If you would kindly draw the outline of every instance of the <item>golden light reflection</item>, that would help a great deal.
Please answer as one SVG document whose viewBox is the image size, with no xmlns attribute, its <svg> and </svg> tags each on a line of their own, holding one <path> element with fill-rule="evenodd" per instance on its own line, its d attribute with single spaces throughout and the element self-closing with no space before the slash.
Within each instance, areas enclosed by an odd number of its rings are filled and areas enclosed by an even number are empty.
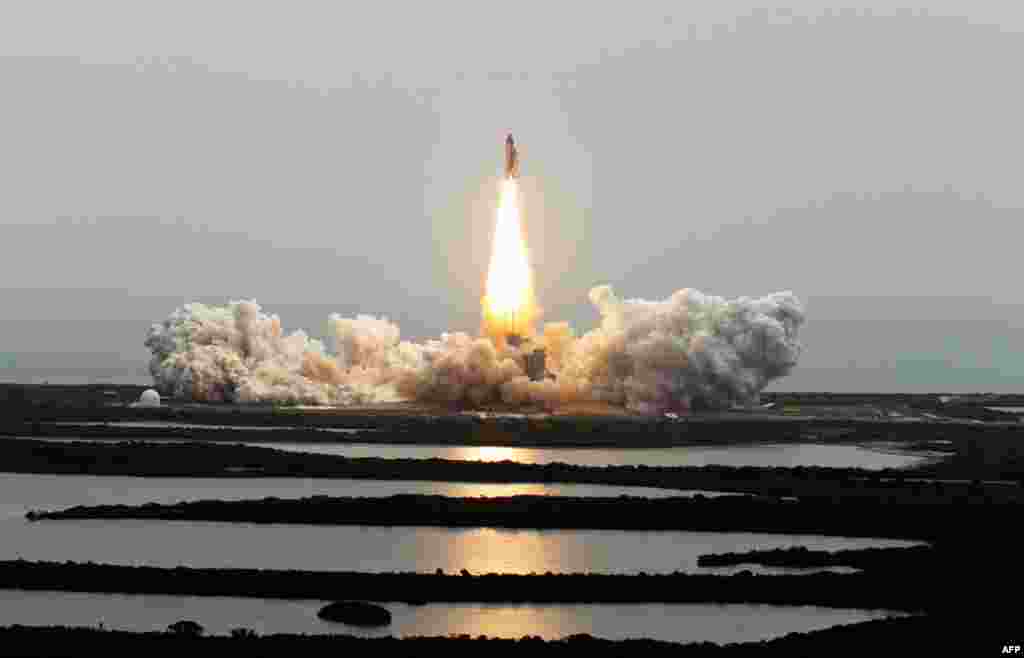
<svg viewBox="0 0 1024 658">
<path fill-rule="evenodd" d="M 457 573 L 464 568 L 474 574 L 501 573 L 541 573 L 563 570 L 564 565 L 580 561 L 580 552 L 583 548 L 573 536 L 550 536 L 546 533 L 533 530 L 517 530 L 484 527 L 462 529 L 452 534 L 445 544 L 446 550 L 429 560 L 429 564 L 441 567 L 446 573 Z M 565 543 L 577 545 L 566 548 Z M 566 555 L 566 550 L 576 555 Z"/>
<path fill-rule="evenodd" d="M 443 628 L 451 635 L 468 634 L 474 637 L 485 635 L 491 637 L 520 638 L 525 635 L 538 635 L 547 640 L 554 640 L 580 631 L 578 627 L 583 626 L 585 632 L 593 632 L 592 624 L 588 624 L 586 616 L 580 621 L 568 614 L 559 614 L 560 610 L 556 608 L 524 605 L 513 606 L 507 605 L 485 605 L 452 606 L 443 610 Z M 429 635 L 430 631 L 422 634 Z"/>
<path fill-rule="evenodd" d="M 551 489 L 547 485 L 539 483 L 497 483 L 493 484 L 483 483 L 453 483 L 447 486 L 446 495 L 454 497 L 500 497 L 524 495 L 551 495 Z"/>
<path fill-rule="evenodd" d="M 485 446 L 467 447 L 453 447 L 451 459 L 469 461 L 499 462 L 507 460 L 527 463 L 535 461 L 529 453 L 530 451 L 520 448 L 493 446 Z"/>
</svg>

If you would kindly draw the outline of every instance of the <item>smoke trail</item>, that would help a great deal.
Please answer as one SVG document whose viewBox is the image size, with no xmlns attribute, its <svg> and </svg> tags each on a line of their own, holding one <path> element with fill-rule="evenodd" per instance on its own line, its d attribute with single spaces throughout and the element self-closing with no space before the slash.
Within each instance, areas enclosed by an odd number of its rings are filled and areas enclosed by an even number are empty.
<svg viewBox="0 0 1024 658">
<path fill-rule="evenodd" d="M 573 401 L 604 401 L 644 413 L 686 411 L 695 406 L 721 406 L 736 402 L 753 402 L 767 383 L 790 372 L 802 351 L 797 335 L 805 317 L 800 301 L 788 291 L 756 299 L 726 300 L 686 288 L 663 301 L 620 300 L 607 285 L 591 289 L 590 298 L 602 315 L 601 326 L 576 339 L 567 323 L 548 323 L 531 344 L 498 348 L 490 340 L 453 332 L 423 343 L 401 342 L 399 328 L 388 320 L 362 315 L 350 320 L 332 313 L 326 325 L 334 353 L 327 353 L 323 343 L 300 331 L 284 335 L 279 317 L 265 314 L 254 301 L 232 302 L 226 306 L 185 305 L 151 328 L 145 343 L 153 354 L 149 368 L 161 393 L 206 401 L 261 402 L 346 405 L 406 399 L 477 406 L 492 403 L 542 405 L 550 409 Z M 541 381 L 529 381 L 524 372 L 523 355 L 538 346 L 546 350 L 549 376 Z"/>
</svg>

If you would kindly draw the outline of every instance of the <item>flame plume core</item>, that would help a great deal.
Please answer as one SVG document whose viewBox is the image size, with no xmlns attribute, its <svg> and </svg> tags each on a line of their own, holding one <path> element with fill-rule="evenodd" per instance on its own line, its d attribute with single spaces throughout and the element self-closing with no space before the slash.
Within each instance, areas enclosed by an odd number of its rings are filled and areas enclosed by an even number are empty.
<svg viewBox="0 0 1024 658">
<path fill-rule="evenodd" d="M 528 337 L 533 335 L 535 323 L 539 315 L 532 284 L 532 275 L 521 220 L 518 181 L 510 176 L 502 181 L 501 193 L 497 215 L 491 258 L 482 305 L 482 334 L 490 338 L 498 349 L 504 347 L 509 336 Z"/>
</svg>

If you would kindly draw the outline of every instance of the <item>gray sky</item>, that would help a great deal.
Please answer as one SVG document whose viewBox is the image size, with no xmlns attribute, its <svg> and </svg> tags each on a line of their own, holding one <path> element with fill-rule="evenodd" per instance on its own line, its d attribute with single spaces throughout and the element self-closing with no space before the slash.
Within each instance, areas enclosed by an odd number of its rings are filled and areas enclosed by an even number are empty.
<svg viewBox="0 0 1024 658">
<path fill-rule="evenodd" d="M 144 331 L 183 302 L 254 298 L 292 327 L 320 334 L 328 312 L 383 314 L 398 322 L 409 339 L 477 328 L 505 131 L 513 131 L 520 145 L 529 248 L 545 319 L 569 319 L 580 332 L 597 321 L 585 295 L 594 284 L 609 283 L 626 297 L 661 298 L 684 286 L 730 297 L 792 289 L 807 303 L 806 352 L 796 374 L 772 387 L 781 390 L 1024 390 L 1024 320 L 1016 271 L 1024 227 L 1024 186 L 1019 184 L 1024 138 L 1019 62 L 1024 61 L 1024 11 L 1018 3 L 928 2 L 928 13 L 880 3 L 842 10 L 811 3 L 764 8 L 764 3 L 595 3 L 179 2 L 7 2 L 0 7 L 0 350 L 15 354 L 20 366 L 70 370 L 144 366 Z"/>
</svg>

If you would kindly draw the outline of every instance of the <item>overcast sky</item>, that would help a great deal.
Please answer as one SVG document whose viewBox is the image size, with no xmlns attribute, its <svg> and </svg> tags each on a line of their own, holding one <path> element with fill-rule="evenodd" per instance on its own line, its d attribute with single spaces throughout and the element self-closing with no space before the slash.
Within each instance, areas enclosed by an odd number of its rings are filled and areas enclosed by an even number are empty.
<svg viewBox="0 0 1024 658">
<path fill-rule="evenodd" d="M 1024 53 L 1024 7 L 1019 3 L 927 2 L 928 10 L 897 10 L 884 3 L 827 9 L 819 2 L 765 8 L 763 3 L 413 2 L 35 2 L 0 4 L 0 352 L 16 355 L 19 367 L 145 367 L 145 329 L 184 302 L 253 298 L 293 327 L 321 335 L 328 312 L 382 314 L 400 323 L 406 338 L 426 338 L 447 330 L 476 330 L 506 131 L 520 144 L 528 241 L 545 319 L 566 319 L 584 331 L 598 319 L 585 297 L 590 287 L 607 282 L 625 297 L 662 298 L 685 286 L 729 297 L 793 290 L 807 303 L 806 352 L 797 373 L 772 387 L 777 390 L 1024 391 L 1024 325 L 1018 263 L 1024 229 L 1024 97 L 1019 76 Z"/>
</svg>

